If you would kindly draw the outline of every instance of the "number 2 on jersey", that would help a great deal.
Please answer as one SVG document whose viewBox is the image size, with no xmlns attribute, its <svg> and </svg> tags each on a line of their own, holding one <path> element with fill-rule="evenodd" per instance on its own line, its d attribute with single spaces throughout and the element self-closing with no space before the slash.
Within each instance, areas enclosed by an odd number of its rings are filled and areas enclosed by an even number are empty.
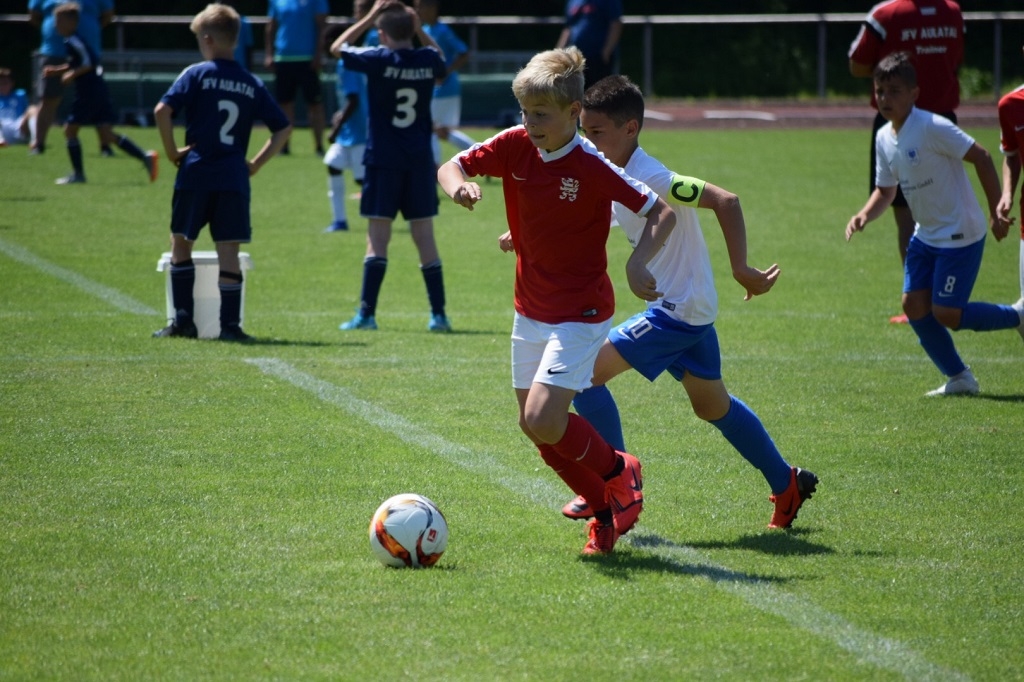
<svg viewBox="0 0 1024 682">
<path fill-rule="evenodd" d="M 238 104 L 230 100 L 218 100 L 218 110 L 228 113 L 226 119 L 220 129 L 220 141 L 226 145 L 234 145 L 234 136 L 231 132 L 239 117 L 239 109 Z"/>
</svg>

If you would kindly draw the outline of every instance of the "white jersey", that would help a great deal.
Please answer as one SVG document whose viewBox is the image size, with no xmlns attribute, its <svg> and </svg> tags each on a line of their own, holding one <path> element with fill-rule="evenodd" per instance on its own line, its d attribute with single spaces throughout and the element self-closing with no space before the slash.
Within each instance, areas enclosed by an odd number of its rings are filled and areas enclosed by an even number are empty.
<svg viewBox="0 0 1024 682">
<path fill-rule="evenodd" d="M 695 208 L 673 203 L 671 190 L 675 173 L 641 149 L 637 147 L 624 169 L 628 175 L 646 184 L 673 207 L 677 221 L 664 246 L 647 265 L 656 279 L 658 289 L 664 293 L 663 297 L 648 304 L 648 308 L 656 308 L 673 317 L 690 325 L 699 326 L 713 323 L 717 315 L 717 298 L 709 255 Z M 613 221 L 622 228 L 634 248 L 642 235 L 646 220 L 617 203 L 612 203 Z"/>
<path fill-rule="evenodd" d="M 875 174 L 877 187 L 900 186 L 916 221 L 915 236 L 929 246 L 944 248 L 967 246 L 985 238 L 987 223 L 964 167 L 963 158 L 975 140 L 945 118 L 914 107 L 896 136 L 893 131 L 892 124 L 888 123 L 878 131 L 875 142 L 877 158 Z"/>
</svg>

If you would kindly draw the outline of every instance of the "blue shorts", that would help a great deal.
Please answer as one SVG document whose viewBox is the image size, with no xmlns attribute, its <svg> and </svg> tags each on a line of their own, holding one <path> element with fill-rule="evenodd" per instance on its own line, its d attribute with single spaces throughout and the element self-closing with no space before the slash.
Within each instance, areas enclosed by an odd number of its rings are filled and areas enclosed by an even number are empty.
<svg viewBox="0 0 1024 682">
<path fill-rule="evenodd" d="M 685 371 L 700 379 L 711 380 L 721 379 L 721 363 L 720 350 L 714 325 L 693 326 L 677 320 L 658 310 L 646 309 L 610 331 L 608 339 L 624 359 L 645 378 L 652 382 L 665 370 L 677 380 L 682 380 Z"/>
<path fill-rule="evenodd" d="M 394 219 L 400 210 L 406 221 L 435 217 L 438 213 L 439 203 L 436 186 L 436 169 L 434 165 L 432 154 L 428 154 L 418 168 L 404 169 L 366 166 L 360 208 L 361 216 L 367 218 L 381 218 Z"/>
<path fill-rule="evenodd" d="M 214 242 L 230 242 L 247 243 L 251 241 L 250 198 L 243 193 L 227 191 L 187 190 L 175 190 L 172 199 L 171 233 L 182 236 L 189 241 L 195 241 L 206 224 L 210 224 L 210 235 Z"/>
<path fill-rule="evenodd" d="M 90 84 L 82 84 L 76 85 L 75 94 L 70 113 L 67 118 L 67 122 L 78 126 L 113 125 L 116 121 L 116 116 L 108 89 L 103 79 L 93 79 Z"/>
<path fill-rule="evenodd" d="M 968 246 L 956 248 L 942 248 L 929 246 L 914 236 L 909 243 L 905 266 L 904 293 L 929 289 L 932 293 L 932 305 L 961 309 L 967 305 L 981 265 L 985 241 L 983 238 Z"/>
</svg>

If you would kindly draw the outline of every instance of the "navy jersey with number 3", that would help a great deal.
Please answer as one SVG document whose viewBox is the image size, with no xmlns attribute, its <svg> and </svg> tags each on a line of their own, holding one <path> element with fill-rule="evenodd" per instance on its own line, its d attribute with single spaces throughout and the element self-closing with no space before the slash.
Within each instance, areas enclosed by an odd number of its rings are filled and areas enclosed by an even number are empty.
<svg viewBox="0 0 1024 682">
<path fill-rule="evenodd" d="M 252 126 L 255 121 L 261 121 L 273 132 L 285 128 L 289 121 L 261 80 L 232 60 L 214 60 L 194 64 L 183 71 L 161 99 L 176 115 L 184 110 L 186 123 L 185 144 L 192 147 L 181 163 L 176 180 L 175 189 L 249 192 L 250 188 L 247 155 Z"/>
<path fill-rule="evenodd" d="M 432 159 L 431 138 L 433 126 L 430 109 L 431 100 L 436 80 L 445 76 L 446 68 L 443 60 L 436 50 L 429 48 L 403 49 L 393 50 L 383 47 L 362 48 L 345 46 L 341 52 L 344 68 L 367 74 L 369 132 L 364 159 L 364 165 L 406 169 L 426 155 Z"/>
</svg>

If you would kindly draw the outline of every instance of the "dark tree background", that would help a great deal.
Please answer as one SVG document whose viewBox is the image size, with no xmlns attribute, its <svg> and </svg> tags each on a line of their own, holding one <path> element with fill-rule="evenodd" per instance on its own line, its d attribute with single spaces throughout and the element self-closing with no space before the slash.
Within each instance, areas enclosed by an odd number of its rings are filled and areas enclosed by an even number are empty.
<svg viewBox="0 0 1024 682">
<path fill-rule="evenodd" d="M 817 26 L 813 24 L 657 26 L 653 29 L 655 95 L 674 97 L 789 97 L 815 94 L 817 82 Z M 471 0 L 441 0 L 443 16 L 522 16 L 523 26 L 480 27 L 479 49 L 536 51 L 552 47 L 561 27 L 556 23 L 530 26 L 531 17 L 560 17 L 565 0 L 513 0 L 506 2 Z M 799 13 L 866 13 L 876 0 L 691 0 L 623 0 L 627 15 Z M 994 24 L 985 21 L 968 25 L 967 56 L 961 78 L 967 96 L 991 97 L 992 90 Z M 854 23 L 831 24 L 827 30 L 827 83 L 830 94 L 859 95 L 866 91 L 866 84 L 847 75 L 846 52 L 859 27 Z M 38 32 L 22 22 L 0 22 L 0 63 L 14 68 L 18 84 L 28 86 L 31 65 L 29 55 L 38 45 Z M 125 47 L 139 49 L 195 49 L 195 42 L 186 25 L 176 26 L 136 26 L 125 28 Z M 1002 39 L 1003 91 L 1024 80 L 1024 59 L 1020 56 L 1024 37 L 1024 21 L 1004 22 Z M 120 15 L 192 15 L 206 4 L 205 0 L 114 0 Z M 639 82 L 642 77 L 642 27 L 627 25 L 622 41 L 621 70 Z M 1022 11 L 1021 0 L 966 0 L 960 4 L 964 11 Z M 243 14 L 253 17 L 266 16 L 267 0 L 233 0 L 232 4 Z M 27 0 L 0 0 L 0 15 L 26 12 Z M 328 0 L 333 16 L 346 17 L 351 13 L 352 0 Z M 115 46 L 116 32 L 109 28 L 104 34 L 105 50 Z M 255 27 L 256 47 L 263 48 L 263 31 Z M 468 40 L 468 28 L 456 26 L 456 31 Z"/>
</svg>

